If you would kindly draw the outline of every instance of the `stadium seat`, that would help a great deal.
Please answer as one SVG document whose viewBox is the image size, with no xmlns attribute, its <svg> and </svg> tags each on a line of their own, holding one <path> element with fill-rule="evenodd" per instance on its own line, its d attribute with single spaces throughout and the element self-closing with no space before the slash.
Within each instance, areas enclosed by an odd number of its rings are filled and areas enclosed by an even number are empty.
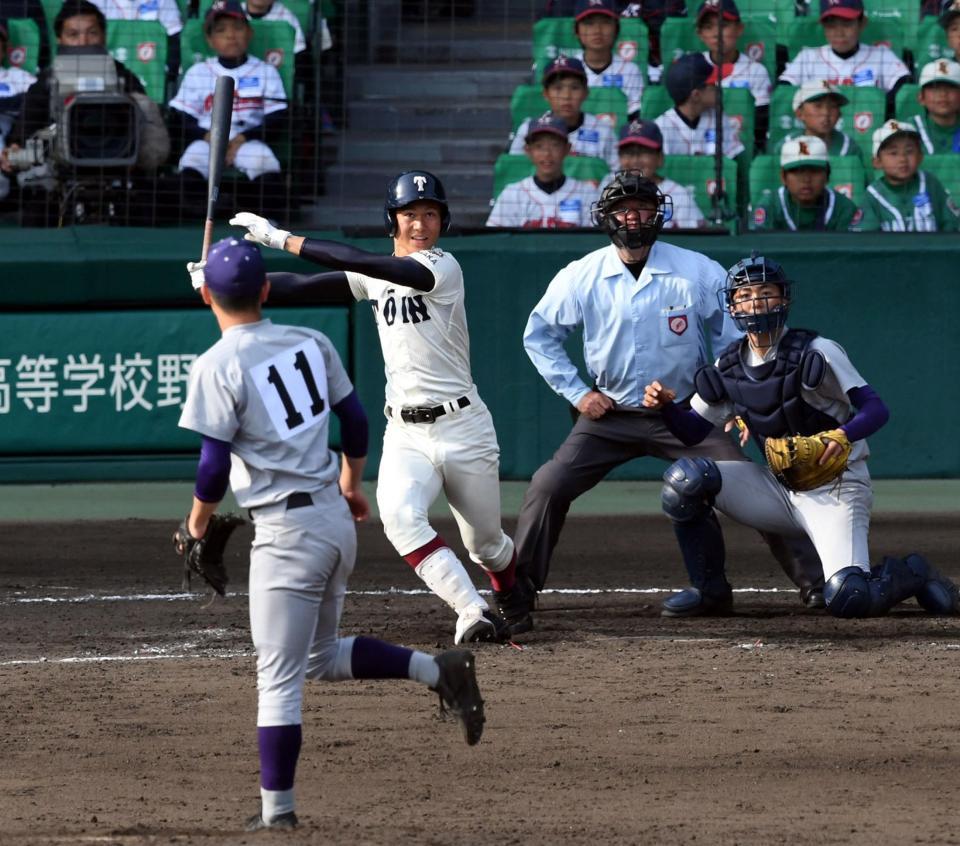
<svg viewBox="0 0 960 846">
<path fill-rule="evenodd" d="M 941 58 L 953 58 L 953 52 L 947 45 L 945 30 L 939 25 L 937 16 L 929 16 L 922 18 L 916 29 L 913 42 L 910 46 L 914 57 L 916 74 L 918 76 L 924 65 L 931 61 Z"/>
<path fill-rule="evenodd" d="M 716 185 L 715 157 L 699 156 L 668 156 L 659 173 L 690 189 L 693 193 L 696 203 L 708 221 L 713 219 L 713 204 L 712 200 Z M 723 165 L 723 179 L 728 195 L 726 202 L 727 213 L 731 218 L 726 225 L 731 232 L 736 232 L 738 222 L 732 216 L 738 207 L 737 164 L 729 159 L 725 159 Z"/>
<path fill-rule="evenodd" d="M 925 156 L 920 168 L 935 175 L 948 191 L 952 194 L 956 201 L 960 202 L 960 156 L 951 153 Z"/>
<path fill-rule="evenodd" d="M 672 108 L 674 104 L 664 85 L 651 85 L 644 88 L 642 96 L 641 107 L 641 117 L 646 120 L 653 120 L 660 115 Z"/>
<path fill-rule="evenodd" d="M 844 194 L 860 207 L 864 201 L 866 182 L 866 170 L 860 159 L 854 156 L 832 157 L 829 184 L 836 192 Z M 781 184 L 778 156 L 768 154 L 755 157 L 750 167 L 749 184 L 750 204 L 752 208 L 778 189 Z"/>
<path fill-rule="evenodd" d="M 743 20 L 762 18 L 774 22 L 785 19 L 792 20 L 795 16 L 795 0 L 738 0 L 737 5 Z"/>
<path fill-rule="evenodd" d="M 920 19 L 918 9 L 915 5 L 911 7 L 902 0 L 864 0 L 865 13 L 869 21 L 882 21 L 890 23 L 902 32 L 904 49 L 910 49 L 914 42 Z"/>
<path fill-rule="evenodd" d="M 526 155 L 501 154 L 497 159 L 494 166 L 494 190 L 493 196 L 495 200 L 506 186 L 532 175 L 535 167 Z M 564 161 L 564 174 L 572 178 L 597 184 L 609 173 L 609 165 L 602 159 L 592 157 L 568 156 Z"/>
<path fill-rule="evenodd" d="M 895 100 L 895 114 L 897 119 L 903 121 L 911 120 L 914 115 L 923 113 L 923 108 L 917 99 L 918 92 L 919 88 L 917 84 L 907 83 L 902 86 L 897 92 Z"/>
<path fill-rule="evenodd" d="M 122 63 L 139 78 L 148 96 L 156 102 L 161 104 L 165 102 L 165 68 L 167 56 L 167 34 L 162 24 L 157 21 L 142 21 L 110 20 L 107 30 L 107 48 L 113 58 Z"/>
<path fill-rule="evenodd" d="M 315 6 L 313 0 L 282 0 L 283 4 L 295 15 L 308 42 L 315 28 L 314 19 L 314 14 Z"/>
<path fill-rule="evenodd" d="M 742 51 L 764 65 L 773 81 L 776 75 L 776 51 L 777 29 L 775 21 L 765 18 L 744 18 L 744 33 L 739 42 Z M 669 64 L 685 52 L 704 52 L 704 45 L 697 36 L 694 23 L 691 19 L 668 17 L 664 22 L 661 32 L 661 47 L 664 63 Z"/>
<path fill-rule="evenodd" d="M 789 59 L 792 60 L 804 47 L 820 47 L 826 44 L 822 26 L 816 16 L 797 17 L 788 23 L 778 22 L 778 43 L 785 45 Z M 907 44 L 906 35 L 900 21 L 888 18 L 869 18 L 860 41 L 867 44 L 883 44 L 891 48 L 897 56 L 902 57 L 904 48 Z"/>
<path fill-rule="evenodd" d="M 36 76 L 38 70 L 40 39 L 39 29 L 35 21 L 29 18 L 8 19 L 9 39 L 6 56 L 0 56 L 0 61 L 7 66 L 17 67 Z"/>
<path fill-rule="evenodd" d="M 580 55 L 582 49 L 574 31 L 574 19 L 569 17 L 543 18 L 535 23 L 533 31 L 533 56 L 536 80 L 540 80 L 547 65 L 559 55 Z M 646 26 L 640 19 L 625 18 L 620 20 L 620 32 L 614 49 L 614 53 L 637 64 L 646 82 L 646 76 L 648 45 L 648 36 Z"/>
<path fill-rule="evenodd" d="M 616 130 L 626 122 L 627 110 L 627 98 L 620 89 L 595 87 L 590 89 L 582 108 L 584 112 L 600 116 Z M 539 116 L 549 109 L 549 104 L 543 96 L 542 87 L 535 85 L 521 85 L 516 88 L 511 99 L 511 113 L 512 129 L 516 130 L 527 118 Z"/>
<path fill-rule="evenodd" d="M 51 52 L 55 51 L 56 39 L 54 32 L 54 21 L 63 4 L 63 0 L 40 0 L 43 9 L 48 31 L 49 43 L 51 46 Z"/>
</svg>

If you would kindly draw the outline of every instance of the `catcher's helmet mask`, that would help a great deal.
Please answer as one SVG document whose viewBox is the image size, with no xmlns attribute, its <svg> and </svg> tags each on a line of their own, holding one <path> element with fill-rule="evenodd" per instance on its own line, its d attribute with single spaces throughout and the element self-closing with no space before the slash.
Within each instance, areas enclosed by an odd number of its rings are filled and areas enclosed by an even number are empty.
<svg viewBox="0 0 960 846">
<path fill-rule="evenodd" d="M 792 283 L 779 263 L 753 251 L 750 256 L 739 261 L 728 271 L 725 287 L 718 292 L 719 305 L 729 313 L 739 329 L 753 335 L 770 335 L 785 326 L 792 299 Z M 781 292 L 778 298 L 779 302 L 771 307 L 770 296 L 756 297 L 749 300 L 734 301 L 735 291 L 745 286 L 768 284 L 778 285 Z M 744 313 L 734 309 L 746 302 L 754 303 L 752 313 Z M 763 301 L 763 309 L 758 309 L 756 304 Z"/>
<path fill-rule="evenodd" d="M 659 235 L 666 221 L 672 217 L 672 200 L 668 195 L 664 195 L 653 180 L 645 176 L 642 170 L 621 170 L 616 173 L 613 179 L 604 189 L 599 198 L 591 208 L 592 219 L 596 226 L 603 228 L 617 247 L 633 250 L 652 245 Z M 655 214 L 631 228 L 625 220 L 618 220 L 616 215 L 611 213 L 616 205 L 627 199 L 651 202 Z"/>
<path fill-rule="evenodd" d="M 397 231 L 396 219 L 394 213 L 418 201 L 433 201 L 441 207 L 441 231 L 445 232 L 450 228 L 451 218 L 443 185 L 435 175 L 423 170 L 414 170 L 401 173 L 392 180 L 388 187 L 384 207 L 384 222 L 387 233 L 390 237 L 395 236 Z"/>
</svg>

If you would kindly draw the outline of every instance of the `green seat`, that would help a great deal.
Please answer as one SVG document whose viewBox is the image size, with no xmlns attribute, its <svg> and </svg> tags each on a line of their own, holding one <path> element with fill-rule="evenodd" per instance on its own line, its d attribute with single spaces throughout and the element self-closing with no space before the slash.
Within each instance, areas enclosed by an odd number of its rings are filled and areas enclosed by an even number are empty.
<svg viewBox="0 0 960 846">
<path fill-rule="evenodd" d="M 744 18 L 744 33 L 739 42 L 742 51 L 764 65 L 773 81 L 776 75 L 776 60 L 777 24 L 768 18 Z M 697 35 L 694 22 L 689 18 L 668 17 L 664 22 L 661 32 L 661 49 L 664 63 L 667 65 L 684 53 L 703 52 L 705 47 Z"/>
<path fill-rule="evenodd" d="M 533 164 L 526 155 L 501 154 L 497 159 L 494 166 L 494 201 L 506 186 L 532 175 L 535 169 Z M 591 157 L 575 156 L 567 156 L 564 161 L 564 172 L 566 176 L 577 180 L 593 182 L 597 185 L 609 172 L 609 166 L 603 159 Z"/>
<path fill-rule="evenodd" d="M 35 75 L 38 69 L 40 42 L 40 34 L 39 29 L 35 21 L 29 18 L 8 19 L 9 41 L 7 48 L 7 55 L 0 58 L 5 66 L 13 66 Z"/>
<path fill-rule="evenodd" d="M 866 183 L 866 170 L 860 159 L 854 156 L 832 157 L 829 186 L 839 193 L 843 194 L 860 207 L 864 202 Z M 755 157 L 750 167 L 749 180 L 750 207 L 754 208 L 769 195 L 775 192 L 781 186 L 779 156 L 767 154 Z"/>
<path fill-rule="evenodd" d="M 917 29 L 920 21 L 919 12 L 915 4 L 912 8 L 901 0 L 864 0 L 865 13 L 869 21 L 883 21 L 892 25 L 902 32 L 903 40 L 903 48 L 910 49 L 916 37 Z"/>
<path fill-rule="evenodd" d="M 48 31 L 48 37 L 51 51 L 51 55 L 55 55 L 57 42 L 53 27 L 55 19 L 63 4 L 63 0 L 40 0 L 43 9 Z"/>
<path fill-rule="evenodd" d="M 925 156 L 921 164 L 921 169 L 929 172 L 935 176 L 953 196 L 956 202 L 960 202 L 960 155 L 949 153 Z"/>
<path fill-rule="evenodd" d="M 668 156 L 659 173 L 692 190 L 696 203 L 709 222 L 713 219 L 713 207 L 712 200 L 716 185 L 715 159 L 711 156 Z M 723 179 L 727 192 L 726 205 L 730 214 L 734 214 L 738 206 L 737 163 L 729 159 L 724 159 L 723 168 Z M 731 218 L 726 225 L 731 232 L 736 232 L 737 221 Z"/>
<path fill-rule="evenodd" d="M 107 48 L 113 58 L 125 65 L 141 82 L 148 96 L 157 103 L 165 103 L 165 95 L 167 48 L 167 34 L 162 24 L 157 21 L 144 21 L 110 20 L 107 30 Z"/>
<path fill-rule="evenodd" d="M 794 59 L 801 49 L 808 47 L 819 47 L 826 44 L 823 28 L 816 15 L 796 18 L 788 22 L 778 21 L 778 42 L 786 46 L 789 60 Z M 902 57 L 907 41 L 901 21 L 891 18 L 869 18 L 861 38 L 863 44 L 886 44 L 897 56 Z"/>
<path fill-rule="evenodd" d="M 582 107 L 584 112 L 596 115 L 609 124 L 615 131 L 626 122 L 627 112 L 627 97 L 620 89 L 595 87 L 590 89 Z M 549 110 L 549 104 L 544 97 L 540 86 L 532 85 L 521 85 L 515 89 L 511 99 L 511 118 L 513 131 L 517 129 L 526 119 L 539 116 Z"/>
<path fill-rule="evenodd" d="M 514 131 L 528 118 L 539 116 L 549 109 L 549 105 L 543 95 L 541 87 L 536 85 L 520 85 L 514 90 L 510 103 L 512 128 Z"/>
<path fill-rule="evenodd" d="M 923 106 L 918 102 L 917 98 L 919 87 L 917 84 L 909 83 L 903 85 L 897 92 L 895 100 L 895 114 L 897 119 L 901 121 L 906 121 L 911 120 L 915 115 L 920 114 L 924 111 Z"/>
<path fill-rule="evenodd" d="M 644 87 L 641 103 L 641 117 L 645 120 L 653 120 L 670 109 L 673 108 L 674 104 L 664 85 L 652 85 Z"/>
<path fill-rule="evenodd" d="M 941 58 L 953 58 L 953 52 L 947 45 L 945 30 L 940 26 L 936 16 L 928 16 L 921 19 L 916 30 L 911 48 L 914 58 L 916 75 L 918 79 L 923 66 L 929 62 Z"/>
<path fill-rule="evenodd" d="M 284 6 L 286 6 L 296 17 L 304 34 L 308 41 L 315 28 L 314 21 L 314 16 L 315 6 L 312 0 L 282 0 Z"/>
<path fill-rule="evenodd" d="M 783 19 L 792 20 L 795 16 L 795 0 L 738 0 L 737 4 L 742 20 L 762 18 L 775 22 Z"/>
<path fill-rule="evenodd" d="M 581 57 L 582 49 L 574 31 L 574 19 L 570 17 L 542 18 L 535 23 L 533 31 L 533 56 L 536 79 L 540 80 L 547 65 L 559 55 Z M 647 57 L 649 46 L 646 26 L 640 19 L 624 18 L 620 20 L 620 32 L 614 48 L 614 54 L 637 63 L 645 81 L 646 75 Z"/>
</svg>

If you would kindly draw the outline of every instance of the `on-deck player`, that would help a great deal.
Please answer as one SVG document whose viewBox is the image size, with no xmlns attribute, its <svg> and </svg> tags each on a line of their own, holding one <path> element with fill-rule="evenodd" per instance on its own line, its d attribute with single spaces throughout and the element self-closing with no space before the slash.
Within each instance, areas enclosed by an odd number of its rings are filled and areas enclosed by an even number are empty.
<svg viewBox="0 0 960 846">
<path fill-rule="evenodd" d="M 353 519 L 365 520 L 370 510 L 360 487 L 367 446 L 367 418 L 334 347 L 322 333 L 301 327 L 275 325 L 260 312 L 270 287 L 258 247 L 230 237 L 213 245 L 205 265 L 189 267 L 206 305 L 211 306 L 223 336 L 193 364 L 180 426 L 201 433 L 203 441 L 193 504 L 187 523 L 191 536 L 201 538 L 230 481 L 239 505 L 249 510 L 256 528 L 249 573 L 250 624 L 257 655 L 261 810 L 247 821 L 247 830 L 295 828 L 293 784 L 301 743 L 301 703 L 305 678 L 331 681 L 366 678 L 410 678 L 432 687 L 463 723 L 467 743 L 476 743 L 482 732 L 484 716 L 471 652 L 455 649 L 435 657 L 371 638 L 338 636 L 339 620 L 357 546 Z M 330 411 L 340 418 L 343 444 L 342 467 L 327 444 Z"/>
<path fill-rule="evenodd" d="M 515 589 L 515 546 L 500 526 L 499 451 L 493 421 L 471 378 L 462 270 L 455 258 L 435 245 L 451 220 L 444 189 L 435 176 L 423 170 L 400 173 L 388 186 L 383 219 L 394 246 L 392 257 L 370 253 L 335 242 L 294 236 L 254 214 L 242 212 L 230 221 L 249 230 L 246 238 L 338 270 L 305 278 L 283 273 L 272 277 L 276 289 L 303 295 L 338 288 L 357 299 L 371 301 L 385 361 L 387 425 L 378 476 L 377 501 L 387 538 L 428 587 L 457 613 L 455 643 L 500 640 L 532 627 L 524 599 Z M 488 573 L 498 608 L 513 623 L 512 632 L 501 616 L 491 611 L 458 558 L 430 524 L 427 510 L 443 489 L 471 559 Z M 512 609 L 518 600 L 522 610 L 518 616 Z"/>
<path fill-rule="evenodd" d="M 717 298 L 747 336 L 725 348 L 714 365 L 698 370 L 690 411 L 674 406 L 675 391 L 655 380 L 645 388 L 644 407 L 659 409 L 668 428 L 686 444 L 693 445 L 740 414 L 757 441 L 797 434 L 811 436 L 840 429 L 852 445 L 847 471 L 832 482 L 810 490 L 794 491 L 781 484 L 766 465 L 698 457 L 681 458 L 664 473 L 663 508 L 673 522 L 692 586 L 662 603 L 665 617 L 730 612 L 733 596 L 724 571 L 724 543 L 713 507 L 744 525 L 789 537 L 809 537 L 822 560 L 827 610 L 839 617 L 879 616 L 899 601 L 914 596 L 927 611 L 944 614 L 958 611 L 958 589 L 917 555 L 887 559 L 871 570 L 868 547 L 868 533 L 873 494 L 866 462 L 869 450 L 865 439 L 883 426 L 890 416 L 885 404 L 858 372 L 840 345 L 811 331 L 787 328 L 786 321 L 792 301 L 792 284 L 779 264 L 755 253 L 732 267 Z M 830 438 L 820 464 L 841 451 L 839 443 Z"/>
</svg>

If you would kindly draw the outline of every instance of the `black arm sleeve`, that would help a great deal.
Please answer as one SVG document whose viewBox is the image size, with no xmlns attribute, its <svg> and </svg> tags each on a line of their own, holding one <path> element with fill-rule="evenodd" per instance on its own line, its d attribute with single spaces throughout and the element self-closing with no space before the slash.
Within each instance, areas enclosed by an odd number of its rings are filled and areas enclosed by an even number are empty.
<svg viewBox="0 0 960 846">
<path fill-rule="evenodd" d="M 758 152 L 763 152 L 766 148 L 767 136 L 769 125 L 769 106 L 758 106 L 755 111 L 755 147 Z"/>
<path fill-rule="evenodd" d="M 380 279 L 427 293 L 433 290 L 435 283 L 435 278 L 431 270 L 412 258 L 387 256 L 368 252 L 336 242 L 306 238 L 302 245 L 300 256 L 310 261 L 340 270 L 359 272 Z"/>
<path fill-rule="evenodd" d="M 903 85 L 911 81 L 911 76 L 905 76 L 900 78 L 886 96 L 886 101 L 885 120 L 890 119 L 895 117 L 895 105 L 897 93 Z"/>
<path fill-rule="evenodd" d="M 269 145 L 275 140 L 284 127 L 288 119 L 288 110 L 284 109 L 265 115 L 263 122 L 257 126 L 249 129 L 244 130 L 243 135 L 248 140 L 260 140 Z"/>
<path fill-rule="evenodd" d="M 167 122 L 171 140 L 174 146 L 182 152 L 193 141 L 204 138 L 205 132 L 200 126 L 196 118 L 176 108 L 169 108 Z"/>
<path fill-rule="evenodd" d="M 345 274 L 341 271 L 314 274 L 299 274 L 287 272 L 271 272 L 267 274 L 270 286 L 269 300 L 271 304 L 304 303 L 323 305 L 339 305 L 352 303 L 354 299 Z"/>
<path fill-rule="evenodd" d="M 181 52 L 180 33 L 167 36 L 167 48 L 166 75 L 168 83 L 174 87 L 179 74 L 181 59 Z"/>
</svg>

